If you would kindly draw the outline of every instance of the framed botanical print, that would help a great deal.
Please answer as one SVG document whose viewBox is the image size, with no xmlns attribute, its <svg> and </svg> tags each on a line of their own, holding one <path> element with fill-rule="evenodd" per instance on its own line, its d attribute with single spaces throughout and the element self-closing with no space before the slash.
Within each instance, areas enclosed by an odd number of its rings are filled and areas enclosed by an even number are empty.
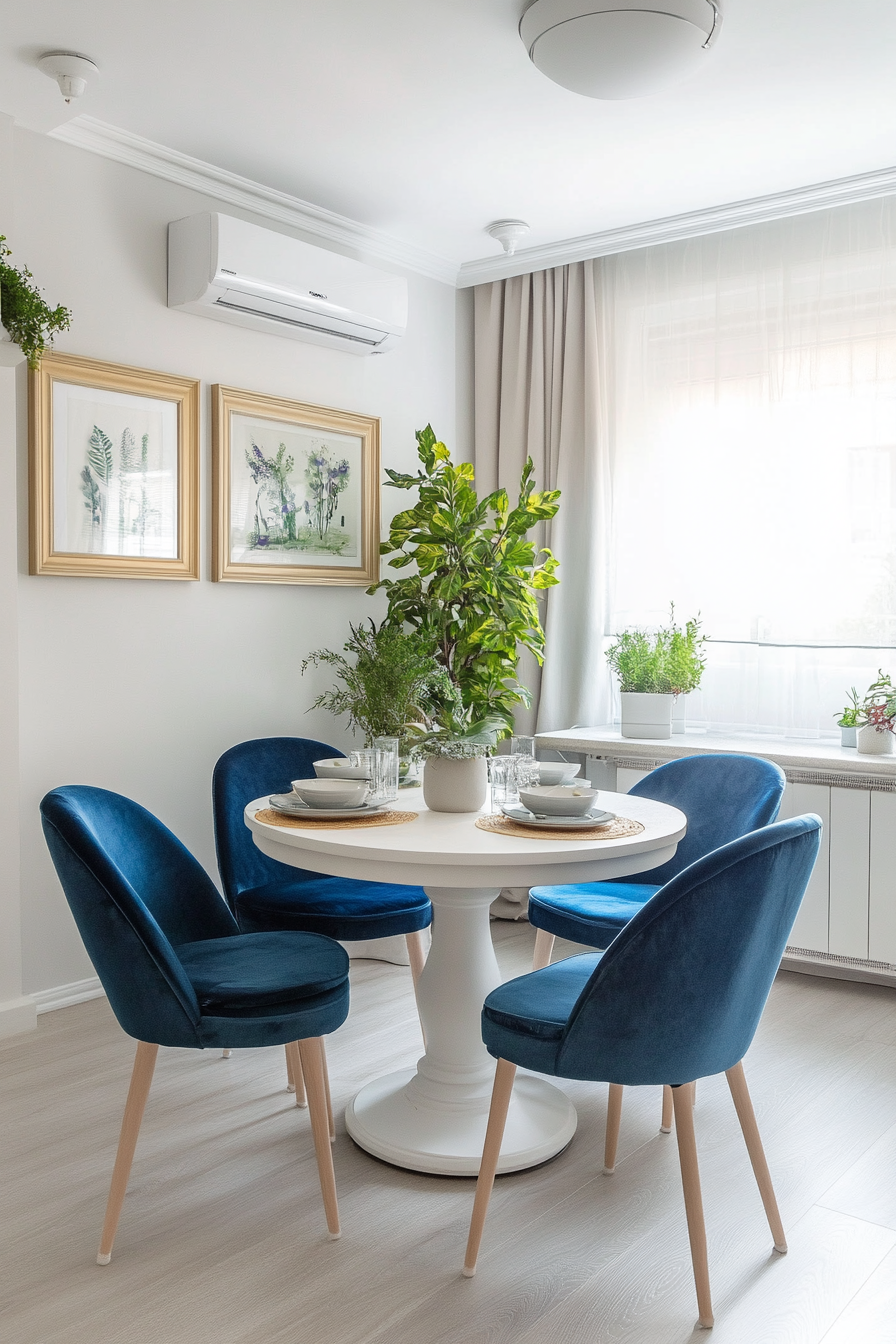
<svg viewBox="0 0 896 1344">
<path fill-rule="evenodd" d="M 380 428 L 379 419 L 217 385 L 212 390 L 213 422 L 213 579 L 224 581 L 368 585 L 379 577 L 379 500 Z"/>
<path fill-rule="evenodd" d="M 30 574 L 40 574 L 167 579 L 199 579 L 199 383 L 194 380 L 58 353 L 44 354 L 39 368 L 29 374 Z"/>
</svg>

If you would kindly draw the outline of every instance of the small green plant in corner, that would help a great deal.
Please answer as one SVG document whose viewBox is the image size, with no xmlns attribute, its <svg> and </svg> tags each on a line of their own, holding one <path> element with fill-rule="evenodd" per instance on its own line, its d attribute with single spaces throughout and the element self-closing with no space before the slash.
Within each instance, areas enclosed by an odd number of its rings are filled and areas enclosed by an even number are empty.
<svg viewBox="0 0 896 1344">
<path fill-rule="evenodd" d="M 33 275 L 27 267 L 15 268 L 5 260 L 11 255 L 4 235 L 0 235 L 0 319 L 13 342 L 19 345 L 31 369 L 37 369 L 44 350 L 51 344 L 54 334 L 69 329 L 71 322 L 71 312 L 61 305 L 51 309 L 33 282 Z"/>
<path fill-rule="evenodd" d="M 558 510 L 559 491 L 537 491 L 532 460 L 528 459 L 521 476 L 518 500 L 512 507 L 505 489 L 498 489 L 480 501 L 474 487 L 474 470 L 470 463 L 452 463 L 449 450 L 428 426 L 416 434 L 421 469 L 414 475 L 387 470 L 388 486 L 418 493 L 417 503 L 393 517 L 388 540 L 380 545 L 393 570 L 415 565 L 415 572 L 405 577 L 383 579 L 366 591 L 386 590 L 389 623 L 417 631 L 459 692 L 462 703 L 476 723 L 495 715 L 510 733 L 516 705 L 529 703 L 529 692 L 516 677 L 520 648 L 528 648 L 540 664 L 544 656 L 544 638 L 537 599 L 539 591 L 556 584 L 557 562 L 548 549 L 539 550 L 526 536 L 536 525 L 552 518 Z"/>
<path fill-rule="evenodd" d="M 861 722 L 862 705 L 855 686 L 847 694 L 847 704 L 837 718 L 837 725 L 842 728 L 853 728 L 859 726 Z"/>
</svg>

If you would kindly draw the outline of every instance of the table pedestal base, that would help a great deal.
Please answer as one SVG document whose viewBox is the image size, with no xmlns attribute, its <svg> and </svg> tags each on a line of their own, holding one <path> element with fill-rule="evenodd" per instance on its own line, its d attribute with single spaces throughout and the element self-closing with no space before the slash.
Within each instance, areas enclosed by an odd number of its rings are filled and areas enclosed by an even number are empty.
<svg viewBox="0 0 896 1344">
<path fill-rule="evenodd" d="M 405 1169 L 443 1175 L 478 1176 L 489 1107 L 432 1106 L 414 1095 L 415 1070 L 405 1070 L 373 1081 L 357 1094 L 346 1110 L 346 1127 L 354 1142 L 376 1157 Z M 576 1111 L 564 1092 L 539 1077 L 517 1073 L 498 1168 L 498 1174 L 522 1170 L 543 1163 L 565 1149 L 576 1130 Z"/>
</svg>

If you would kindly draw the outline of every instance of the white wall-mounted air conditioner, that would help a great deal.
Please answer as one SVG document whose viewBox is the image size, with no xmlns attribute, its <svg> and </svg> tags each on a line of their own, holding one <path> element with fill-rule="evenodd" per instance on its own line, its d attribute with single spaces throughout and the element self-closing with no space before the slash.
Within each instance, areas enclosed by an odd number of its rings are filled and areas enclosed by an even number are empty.
<svg viewBox="0 0 896 1344">
<path fill-rule="evenodd" d="M 377 354 L 396 347 L 405 333 L 407 320 L 407 281 L 346 257 L 227 215 L 206 212 L 171 222 L 168 228 L 168 306 L 290 338 L 322 344 L 356 354 Z"/>
</svg>

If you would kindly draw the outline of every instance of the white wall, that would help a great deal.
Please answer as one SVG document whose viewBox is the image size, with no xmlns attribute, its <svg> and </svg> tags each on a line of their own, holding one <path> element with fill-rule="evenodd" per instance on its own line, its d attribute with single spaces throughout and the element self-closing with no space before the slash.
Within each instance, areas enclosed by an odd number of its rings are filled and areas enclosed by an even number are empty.
<svg viewBox="0 0 896 1344">
<path fill-rule="evenodd" d="M 415 462 L 414 430 L 429 421 L 449 444 L 455 433 L 455 293 L 449 286 L 410 276 L 410 328 L 401 349 L 381 357 L 359 358 L 166 309 L 166 225 L 170 220 L 208 208 L 240 213 L 186 189 L 18 129 L 15 133 L 15 227 L 7 230 L 18 260 L 26 261 L 52 302 L 63 302 L 74 311 L 73 330 L 56 342 L 59 350 L 200 378 L 203 382 L 202 581 L 196 583 L 27 576 L 26 443 L 19 434 L 19 580 L 21 857 L 24 990 L 30 994 L 92 975 L 47 855 L 39 824 L 38 801 L 54 785 L 76 782 L 105 786 L 136 798 L 160 816 L 214 873 L 209 788 L 213 763 L 227 746 L 254 735 L 296 733 L 347 746 L 344 733 L 327 714 L 303 712 L 328 681 L 324 673 L 300 677 L 300 661 L 313 647 L 341 647 L 349 621 L 382 612 L 385 604 L 359 589 L 210 583 L 209 575 L 209 386 L 213 381 L 381 416 L 384 465 L 407 469 Z M 384 491 L 384 524 L 407 497 Z"/>
</svg>

